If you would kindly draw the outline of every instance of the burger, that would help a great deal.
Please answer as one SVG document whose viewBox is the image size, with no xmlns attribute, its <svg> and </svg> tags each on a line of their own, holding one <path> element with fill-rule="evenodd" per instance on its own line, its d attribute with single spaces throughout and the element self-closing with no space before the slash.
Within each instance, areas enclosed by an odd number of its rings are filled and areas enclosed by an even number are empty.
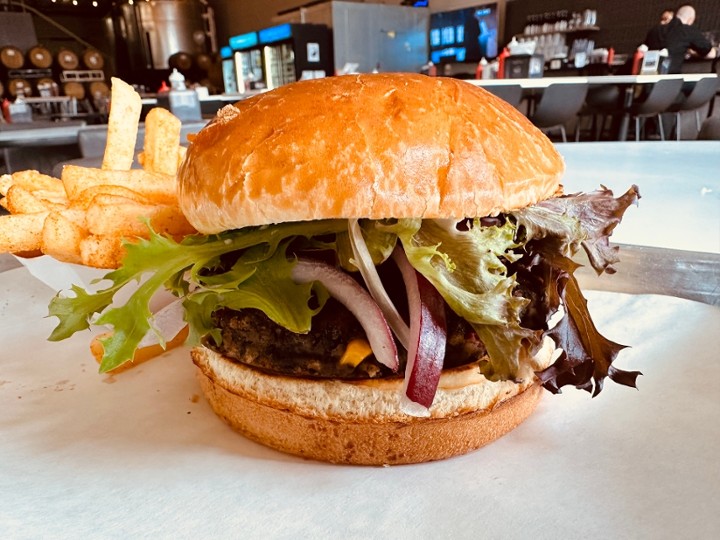
<svg viewBox="0 0 720 540">
<path fill-rule="evenodd" d="M 178 176 L 180 208 L 199 233 L 178 241 L 157 234 L 128 244 L 124 265 L 106 276 L 113 285 L 92 295 L 74 287 L 75 296 L 54 298 L 49 312 L 62 320 L 53 337 L 58 340 L 93 323 L 114 325 L 114 334 L 106 340 L 102 372 L 126 362 L 147 333 L 165 336 L 148 306 L 157 289 L 171 290 L 190 330 L 188 340 L 199 383 L 214 411 L 243 435 L 277 450 L 317 460 L 368 465 L 415 463 L 441 459 L 473 451 L 512 430 L 531 414 L 545 390 L 555 393 L 569 385 L 598 395 L 606 378 L 633 387 L 639 373 L 621 370 L 612 364 L 622 347 L 598 334 L 573 273 L 580 255 L 600 273 L 612 273 L 619 258 L 608 237 L 639 194 L 635 185 L 619 198 L 603 186 L 593 193 L 564 194 L 560 183 L 565 164 L 551 142 L 516 109 L 466 81 L 409 74 L 369 74 L 300 81 L 228 106 L 192 139 Z M 123 306 L 111 306 L 113 295 L 135 280 L 141 283 Z"/>
</svg>

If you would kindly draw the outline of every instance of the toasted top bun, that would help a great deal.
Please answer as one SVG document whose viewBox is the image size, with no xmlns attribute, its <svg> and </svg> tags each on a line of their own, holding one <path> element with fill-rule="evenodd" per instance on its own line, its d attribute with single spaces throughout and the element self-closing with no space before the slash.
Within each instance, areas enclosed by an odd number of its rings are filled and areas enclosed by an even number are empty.
<svg viewBox="0 0 720 540">
<path fill-rule="evenodd" d="M 564 162 L 549 140 L 516 109 L 482 89 L 463 81 L 410 74 L 366 74 L 300 81 L 222 108 L 215 119 L 194 137 L 179 172 L 179 196 L 181 208 L 194 228 L 206 234 L 255 225 L 333 218 L 455 218 L 487 216 L 523 207 L 559 193 Z"/>
</svg>

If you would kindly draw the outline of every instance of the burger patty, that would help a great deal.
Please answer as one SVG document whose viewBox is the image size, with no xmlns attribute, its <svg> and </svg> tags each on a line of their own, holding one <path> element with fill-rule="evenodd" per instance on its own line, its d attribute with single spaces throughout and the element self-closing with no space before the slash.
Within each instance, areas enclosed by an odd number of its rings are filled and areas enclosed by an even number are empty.
<svg viewBox="0 0 720 540">
<path fill-rule="evenodd" d="M 377 361 L 372 354 L 356 366 L 340 362 L 348 343 L 354 339 L 367 339 L 365 332 L 357 320 L 343 305 L 331 298 L 320 312 L 313 317 L 311 330 L 306 334 L 296 334 L 271 321 L 262 311 L 254 309 L 232 310 L 225 308 L 214 312 L 215 322 L 221 333 L 222 341 L 219 345 L 208 339 L 206 346 L 235 361 L 275 374 L 319 378 L 362 379 L 401 376 L 406 362 L 406 351 L 398 345 L 398 353 L 401 365 L 398 375 Z M 447 308 L 448 334 L 445 367 L 453 367 L 478 360 L 486 354 L 485 349 L 468 324 Z"/>
</svg>

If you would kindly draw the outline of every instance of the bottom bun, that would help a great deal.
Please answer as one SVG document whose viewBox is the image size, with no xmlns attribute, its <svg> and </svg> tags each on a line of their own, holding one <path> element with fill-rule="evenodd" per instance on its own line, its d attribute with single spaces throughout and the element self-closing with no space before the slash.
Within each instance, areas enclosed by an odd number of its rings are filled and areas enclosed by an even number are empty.
<svg viewBox="0 0 720 540">
<path fill-rule="evenodd" d="M 216 414 L 249 439 L 283 452 L 316 460 L 343 464 L 376 465 L 409 464 L 443 459 L 473 451 L 497 439 L 512 430 L 530 416 L 544 391 L 533 376 L 520 383 L 508 381 L 491 382 L 482 376 L 476 364 L 443 372 L 435 399 L 427 419 L 410 416 L 402 412 L 401 395 L 402 380 L 343 381 L 294 378 L 269 374 L 235 362 L 205 347 L 196 347 L 191 353 L 201 388 Z M 553 348 L 546 347 L 536 359 L 540 367 L 548 363 Z"/>
</svg>

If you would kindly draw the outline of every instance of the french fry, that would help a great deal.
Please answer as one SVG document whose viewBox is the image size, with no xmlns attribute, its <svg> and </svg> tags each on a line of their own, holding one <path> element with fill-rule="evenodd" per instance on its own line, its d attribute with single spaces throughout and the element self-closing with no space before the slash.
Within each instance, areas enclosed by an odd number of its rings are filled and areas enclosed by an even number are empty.
<svg viewBox="0 0 720 540">
<path fill-rule="evenodd" d="M 58 179 L 44 174 L 34 170 L 24 170 L 15 172 L 10 175 L 3 175 L 0 178 L 0 194 L 6 195 L 8 190 L 11 185 L 17 185 L 29 191 L 33 192 L 39 190 L 50 192 L 62 193 L 64 189 L 62 182 Z"/>
<path fill-rule="evenodd" d="M 89 235 L 80 242 L 80 257 L 83 265 L 97 268 L 110 269 L 118 268 L 125 252 L 122 243 L 122 238 L 119 236 L 107 236 Z"/>
<path fill-rule="evenodd" d="M 124 186 L 112 185 L 104 185 L 100 185 L 92 186 L 80 192 L 71 202 L 71 207 L 79 209 L 87 209 L 97 195 L 112 195 L 119 196 L 134 200 L 139 203 L 144 204 L 153 204 L 152 200 Z"/>
<path fill-rule="evenodd" d="M 24 188 L 21 185 L 15 184 L 9 188 L 6 196 L 4 205 L 11 214 L 24 214 L 42 212 L 52 210 L 57 210 L 66 206 L 67 199 L 56 197 L 54 201 L 47 198 L 46 192 L 32 192 Z"/>
<path fill-rule="evenodd" d="M 174 177 L 150 172 L 140 169 L 125 171 L 102 170 L 71 165 L 66 165 L 63 170 L 62 179 L 68 198 L 72 202 L 85 190 L 93 186 L 106 185 L 113 185 L 122 186 L 161 204 L 170 204 L 177 203 L 176 181 Z"/>
<path fill-rule="evenodd" d="M 173 176 L 177 173 L 178 161 L 178 150 L 180 143 L 181 121 L 167 109 L 156 107 L 149 111 L 145 120 L 145 133 L 142 164 L 145 169 L 151 172 L 156 172 Z"/>
<path fill-rule="evenodd" d="M 48 214 L 47 212 L 38 212 L 40 213 L 20 214 L 15 214 L 0 216 L 0 253 L 5 252 L 9 253 L 30 252 L 40 249 L 41 245 L 42 231 L 44 222 Z"/>
<path fill-rule="evenodd" d="M 0 195 L 5 196 L 8 190 L 14 183 L 11 174 L 4 174 L 0 176 Z"/>
<path fill-rule="evenodd" d="M 139 348 L 135 352 L 132 360 L 108 372 L 114 374 L 120 373 L 140 364 L 156 357 L 165 352 L 175 348 L 181 345 L 186 341 L 188 334 L 188 328 L 186 325 L 174 338 L 166 342 L 166 346 L 164 350 L 159 344 Z M 97 336 L 91 341 L 90 348 L 92 354 L 98 363 L 102 362 L 104 350 L 101 340 L 111 336 L 110 331 Z"/>
<path fill-rule="evenodd" d="M 82 260 L 80 245 L 83 239 L 89 235 L 88 231 L 78 223 L 79 217 L 71 211 L 64 212 L 51 212 L 45 220 L 42 231 L 41 248 L 42 252 L 60 261 L 81 264 Z M 81 217 L 84 221 L 84 213 Z"/>
<path fill-rule="evenodd" d="M 176 236 L 193 233 L 194 231 L 176 205 L 140 204 L 134 200 L 122 196 L 99 194 L 93 199 L 86 212 L 86 221 L 88 230 L 94 235 L 108 236 L 115 235 L 148 237 L 148 229 L 142 218 L 148 219 L 153 229 L 157 232 L 170 234 Z"/>
<path fill-rule="evenodd" d="M 113 77 L 111 81 L 111 96 L 107 140 L 102 166 L 102 170 L 128 170 L 132 167 L 135 151 L 135 145 L 142 106 L 142 102 L 140 96 L 131 86 L 120 79 Z"/>
</svg>

